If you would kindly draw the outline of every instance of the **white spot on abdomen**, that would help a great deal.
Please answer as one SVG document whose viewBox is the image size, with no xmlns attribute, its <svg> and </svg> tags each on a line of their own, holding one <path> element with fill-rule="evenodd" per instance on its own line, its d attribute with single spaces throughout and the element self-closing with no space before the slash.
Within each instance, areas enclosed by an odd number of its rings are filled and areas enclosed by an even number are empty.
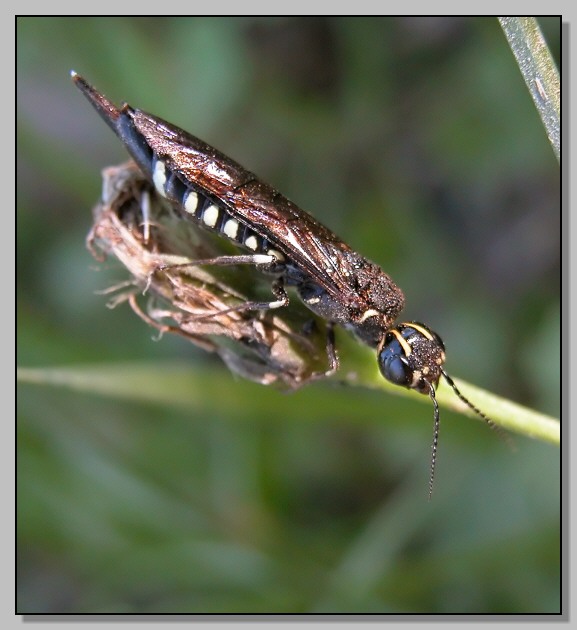
<svg viewBox="0 0 577 630">
<path fill-rule="evenodd" d="M 165 165 L 161 160 L 157 160 L 155 164 L 153 173 L 152 178 L 154 184 L 157 191 L 161 196 L 166 197 L 165 187 L 166 183 L 166 170 Z"/>
<path fill-rule="evenodd" d="M 257 236 L 251 235 L 245 241 L 245 246 L 250 249 L 254 251 L 256 251 L 258 247 L 258 241 L 256 237 Z"/>
<path fill-rule="evenodd" d="M 208 227 L 214 228 L 218 222 L 220 211 L 216 205 L 212 204 L 206 208 L 203 213 L 202 218 L 203 223 Z"/>
<path fill-rule="evenodd" d="M 198 205 L 198 194 L 193 191 L 189 191 L 185 199 L 183 206 L 185 211 L 190 214 L 195 215 Z"/>
<path fill-rule="evenodd" d="M 236 239 L 238 232 L 239 224 L 235 219 L 229 218 L 225 223 L 222 230 L 223 234 L 232 239 Z"/>
<path fill-rule="evenodd" d="M 284 255 L 280 252 L 274 249 L 271 248 L 267 250 L 267 254 L 273 257 L 279 261 L 280 262 L 284 261 L 285 259 Z"/>
</svg>

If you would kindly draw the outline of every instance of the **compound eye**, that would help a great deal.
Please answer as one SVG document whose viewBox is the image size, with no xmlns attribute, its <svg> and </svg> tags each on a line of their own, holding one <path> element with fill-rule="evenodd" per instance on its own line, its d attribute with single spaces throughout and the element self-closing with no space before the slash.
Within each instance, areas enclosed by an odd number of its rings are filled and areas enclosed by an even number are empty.
<svg viewBox="0 0 577 630">
<path fill-rule="evenodd" d="M 378 354 L 378 364 L 380 371 L 385 378 L 394 384 L 407 387 L 411 386 L 413 378 L 413 372 L 407 362 L 404 350 L 396 337 L 392 335 L 388 334 L 382 348 Z"/>
</svg>

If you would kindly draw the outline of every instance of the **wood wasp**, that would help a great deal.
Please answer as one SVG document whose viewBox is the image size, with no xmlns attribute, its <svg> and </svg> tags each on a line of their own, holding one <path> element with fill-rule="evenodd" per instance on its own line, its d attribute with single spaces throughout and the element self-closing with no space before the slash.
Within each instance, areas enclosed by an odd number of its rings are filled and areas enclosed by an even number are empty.
<svg viewBox="0 0 577 630">
<path fill-rule="evenodd" d="M 190 221 L 233 242 L 247 253 L 190 261 L 187 265 L 252 265 L 275 278 L 270 286 L 275 299 L 267 302 L 248 301 L 237 309 L 246 310 L 277 309 L 289 305 L 288 287 L 293 287 L 304 304 L 314 313 L 329 322 L 329 338 L 327 346 L 330 374 L 338 369 L 338 359 L 334 347 L 332 325 L 339 325 L 353 333 L 358 339 L 376 350 L 379 370 L 387 380 L 397 385 L 429 395 L 434 406 L 434 425 L 429 484 L 429 498 L 432 492 L 439 432 L 439 410 L 435 391 L 442 376 L 462 401 L 493 428 L 495 423 L 463 396 L 444 368 L 445 348 L 439 336 L 422 323 L 414 322 L 395 323 L 404 306 L 404 293 L 381 268 L 354 251 L 336 235 L 273 188 L 213 147 L 162 119 L 126 104 L 119 108 L 73 71 L 73 81 L 125 146 L 131 156 L 161 197 L 167 200 L 185 221 Z"/>
</svg>

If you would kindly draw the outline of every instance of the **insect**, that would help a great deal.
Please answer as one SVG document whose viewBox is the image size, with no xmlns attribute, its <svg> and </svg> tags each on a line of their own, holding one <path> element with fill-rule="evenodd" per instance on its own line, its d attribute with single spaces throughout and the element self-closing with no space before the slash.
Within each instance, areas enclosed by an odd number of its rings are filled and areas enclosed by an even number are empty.
<svg viewBox="0 0 577 630">
<path fill-rule="evenodd" d="M 281 308 L 290 304 L 286 287 L 294 287 L 302 302 L 313 312 L 333 325 L 339 325 L 352 332 L 358 339 L 376 350 L 378 367 L 383 376 L 392 383 L 428 395 L 433 403 L 434 427 L 429 480 L 429 499 L 432 493 L 439 433 L 440 415 L 435 392 L 442 376 L 460 399 L 493 428 L 495 424 L 462 394 L 444 369 L 445 347 L 439 336 L 424 324 L 415 322 L 395 323 L 404 306 L 404 293 L 381 268 L 354 251 L 330 230 L 239 164 L 199 139 L 160 118 L 126 104 L 119 108 L 73 71 L 73 81 L 120 140 L 159 194 L 177 210 L 184 220 L 191 221 L 233 242 L 248 253 L 193 261 L 194 265 L 252 265 L 274 277 L 271 287 L 274 300 L 266 302 L 247 302 L 240 308 L 252 310 Z M 328 342 L 329 374 L 339 367 L 331 335 Z"/>
</svg>

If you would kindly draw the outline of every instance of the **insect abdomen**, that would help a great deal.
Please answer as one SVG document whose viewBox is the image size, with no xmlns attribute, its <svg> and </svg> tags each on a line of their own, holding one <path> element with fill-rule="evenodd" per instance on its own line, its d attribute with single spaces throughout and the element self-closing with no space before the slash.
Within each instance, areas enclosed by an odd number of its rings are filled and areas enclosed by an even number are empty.
<svg viewBox="0 0 577 630">
<path fill-rule="evenodd" d="M 122 111 L 117 126 L 118 132 L 131 154 L 144 172 L 148 174 L 157 191 L 161 196 L 170 200 L 180 211 L 185 218 L 194 220 L 198 224 L 207 229 L 216 233 L 257 254 L 272 256 L 278 261 L 284 260 L 284 256 L 277 250 L 271 247 L 267 239 L 260 235 L 234 216 L 224 204 L 216 202 L 199 189 L 184 182 L 176 173 L 172 172 L 166 162 L 156 155 L 136 128 L 128 113 Z"/>
</svg>

